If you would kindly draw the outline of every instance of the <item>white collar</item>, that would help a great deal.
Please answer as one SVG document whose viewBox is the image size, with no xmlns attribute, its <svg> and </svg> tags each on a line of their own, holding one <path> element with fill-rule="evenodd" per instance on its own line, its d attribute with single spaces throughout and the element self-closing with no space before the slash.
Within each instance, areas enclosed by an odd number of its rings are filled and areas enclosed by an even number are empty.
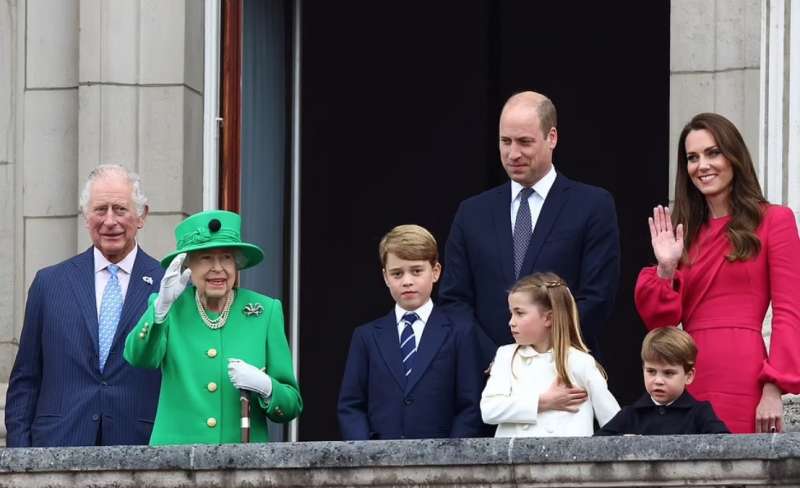
<svg viewBox="0 0 800 488">
<path fill-rule="evenodd" d="M 553 349 L 551 348 L 545 352 L 538 352 L 533 346 L 529 345 L 517 345 L 517 352 L 521 357 L 525 358 L 529 358 L 539 356 L 543 356 L 547 355 L 552 361 Z"/>
<path fill-rule="evenodd" d="M 547 174 L 544 176 L 532 186 L 533 190 L 544 200 L 547 196 L 555 181 L 557 173 L 553 165 L 551 167 Z M 517 197 L 519 193 L 524 187 L 518 182 L 511 180 L 511 201 L 513 202 Z"/>
<path fill-rule="evenodd" d="M 132 273 L 132 269 L 135 262 L 138 250 L 138 243 L 136 243 L 133 249 L 119 262 L 115 264 L 129 275 Z M 94 259 L 94 269 L 95 273 L 107 268 L 111 263 L 102 253 L 97 247 L 93 247 Z"/>
<path fill-rule="evenodd" d="M 422 306 L 415 310 L 406 310 L 396 304 L 395 308 L 396 322 L 399 324 L 405 314 L 409 312 L 415 312 L 423 323 L 427 323 L 429 317 L 432 311 L 433 307 L 433 301 L 429 298 Z"/>
<path fill-rule="evenodd" d="M 660 406 L 669 406 L 673 404 L 677 399 L 677 398 L 670 402 L 665 404 L 663 404 L 659 402 L 652 398 L 652 396 L 651 395 L 651 400 L 655 405 Z"/>
</svg>

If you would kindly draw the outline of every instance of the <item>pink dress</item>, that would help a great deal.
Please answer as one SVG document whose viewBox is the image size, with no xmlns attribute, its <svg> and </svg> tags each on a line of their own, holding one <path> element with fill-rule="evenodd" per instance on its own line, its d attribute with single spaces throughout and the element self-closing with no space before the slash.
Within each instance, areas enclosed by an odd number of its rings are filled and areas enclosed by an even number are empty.
<svg viewBox="0 0 800 488">
<path fill-rule="evenodd" d="M 757 232 L 762 248 L 757 256 L 746 261 L 729 262 L 725 258 L 731 248 L 725 231 L 730 217 L 715 218 L 703 226 L 689 254 L 691 264 L 680 268 L 675 274 L 674 283 L 658 277 L 655 267 L 643 268 L 638 278 L 635 291 L 636 307 L 648 329 L 683 324 L 684 329 L 693 337 L 698 347 L 695 381 L 687 388 L 696 399 L 710 401 L 716 413 L 734 433 L 755 432 L 755 410 L 760 399 L 763 382 L 775 383 L 784 393 L 800 393 L 800 240 L 794 216 L 790 208 L 768 205 Z M 762 337 L 762 323 L 770 300 L 773 308 L 772 331 L 768 356 Z"/>
</svg>

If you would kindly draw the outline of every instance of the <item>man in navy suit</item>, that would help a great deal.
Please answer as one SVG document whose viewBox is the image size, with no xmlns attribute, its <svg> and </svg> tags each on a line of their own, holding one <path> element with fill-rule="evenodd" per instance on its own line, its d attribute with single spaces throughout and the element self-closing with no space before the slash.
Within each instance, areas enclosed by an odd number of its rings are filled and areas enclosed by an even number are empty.
<svg viewBox="0 0 800 488">
<path fill-rule="evenodd" d="M 430 298 L 433 285 L 438 280 L 441 270 L 435 238 L 424 228 L 414 225 L 401 225 L 393 229 L 382 239 L 379 248 L 385 282 L 396 303 L 394 309 L 385 316 L 357 328 L 353 335 L 339 395 L 338 416 L 343 439 L 352 440 L 417 438 L 475 437 L 481 434 L 482 426 L 479 408 L 481 377 L 478 371 L 476 338 L 469 319 L 461 320 L 435 306 Z"/>
<path fill-rule="evenodd" d="M 90 174 L 81 196 L 80 207 L 94 245 L 85 252 L 63 262 L 43 269 L 37 273 L 29 290 L 18 353 L 10 377 L 5 414 L 8 447 L 34 447 L 147 444 L 152 428 L 160 384 L 159 371 L 133 368 L 124 361 L 122 351 L 126 336 L 146 308 L 148 295 L 157 290 L 163 274 L 161 266 L 137 245 L 136 234 L 143 226 L 148 212 L 147 201 L 141 191 L 139 177 L 120 165 L 99 165 Z"/>
<path fill-rule="evenodd" d="M 510 97 L 502 110 L 499 126 L 499 145 L 501 162 L 511 181 L 462 202 L 454 219 L 446 246 L 444 275 L 439 297 L 441 305 L 468 313 L 476 319 L 481 332 L 482 364 L 487 367 L 499 346 L 513 342 L 509 327 L 507 291 L 518 278 L 536 272 L 554 272 L 566 280 L 577 302 L 584 340 L 596 356 L 603 326 L 611 315 L 619 281 L 619 234 L 613 197 L 603 189 L 570 180 L 555 170 L 551 159 L 558 140 L 555 106 L 546 96 L 533 92 L 523 92 Z M 584 401 L 575 391 L 570 401 Z"/>
</svg>

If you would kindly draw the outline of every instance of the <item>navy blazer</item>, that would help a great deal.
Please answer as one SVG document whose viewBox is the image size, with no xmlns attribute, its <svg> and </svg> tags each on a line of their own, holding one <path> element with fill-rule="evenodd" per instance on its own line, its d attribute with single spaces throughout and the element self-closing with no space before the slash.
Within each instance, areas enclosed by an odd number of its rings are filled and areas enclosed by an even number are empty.
<svg viewBox="0 0 800 488">
<path fill-rule="evenodd" d="M 656 405 L 647 392 L 635 403 L 622 409 L 617 415 L 604 425 L 595 435 L 602 436 L 634 434 L 643 435 L 717 434 L 730 432 L 724 423 L 718 418 L 709 402 L 697 400 L 686 391 L 670 405 Z"/>
<path fill-rule="evenodd" d="M 160 386 L 160 371 L 133 368 L 123 359 L 122 352 L 126 337 L 146 308 L 149 294 L 158 291 L 163 272 L 159 263 L 139 248 L 132 271 L 120 319 L 103 373 L 98 370 L 98 326 L 93 248 L 63 262 L 38 271 L 29 290 L 19 348 L 10 378 L 5 413 L 8 447 L 90 446 L 96 443 L 98 426 L 102 424 L 102 443 L 106 445 L 147 444 L 153 424 Z"/>
<path fill-rule="evenodd" d="M 404 374 L 396 318 L 394 310 L 384 317 L 356 328 L 353 334 L 338 400 L 338 417 L 343 440 L 422 438 L 473 437 L 480 436 L 483 427 L 479 407 L 482 379 L 477 372 L 477 346 L 474 329 L 467 320 L 458 321 L 435 306 L 425 326 L 415 358 L 415 366 L 407 379 Z"/>
<path fill-rule="evenodd" d="M 618 287 L 620 268 L 619 230 L 613 197 L 603 189 L 573 181 L 558 173 L 544 203 L 533 232 L 520 274 L 524 276 L 536 272 L 553 272 L 566 280 L 577 302 L 584 339 L 597 358 L 603 325 L 611 315 Z M 511 183 L 506 183 L 463 201 L 455 216 L 446 245 L 444 273 L 439 292 L 440 305 L 471 315 L 479 323 L 483 367 L 489 364 L 499 346 L 514 342 L 509 327 L 510 314 L 508 310 L 507 291 L 515 283 L 511 221 Z"/>
</svg>

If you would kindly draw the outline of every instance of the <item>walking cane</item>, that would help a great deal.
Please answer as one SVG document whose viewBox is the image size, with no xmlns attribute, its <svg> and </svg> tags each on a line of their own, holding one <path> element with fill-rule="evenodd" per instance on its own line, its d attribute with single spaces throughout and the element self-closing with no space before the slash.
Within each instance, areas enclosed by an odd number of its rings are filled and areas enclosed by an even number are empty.
<svg viewBox="0 0 800 488">
<path fill-rule="evenodd" d="M 240 396 L 241 408 L 241 443 L 250 443 L 250 398 L 248 390 L 239 389 Z"/>
</svg>

